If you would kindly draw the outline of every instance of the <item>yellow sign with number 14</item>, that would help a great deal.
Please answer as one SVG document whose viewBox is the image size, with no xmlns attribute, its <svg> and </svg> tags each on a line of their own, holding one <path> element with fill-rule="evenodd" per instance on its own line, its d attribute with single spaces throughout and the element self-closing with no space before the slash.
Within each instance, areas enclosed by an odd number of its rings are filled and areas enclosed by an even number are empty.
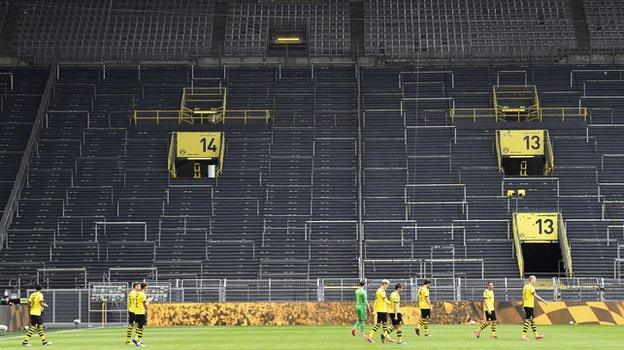
<svg viewBox="0 0 624 350">
<path fill-rule="evenodd" d="M 178 132 L 176 135 L 176 144 L 177 158 L 198 159 L 219 158 L 221 153 L 223 138 L 223 132 Z"/>
</svg>

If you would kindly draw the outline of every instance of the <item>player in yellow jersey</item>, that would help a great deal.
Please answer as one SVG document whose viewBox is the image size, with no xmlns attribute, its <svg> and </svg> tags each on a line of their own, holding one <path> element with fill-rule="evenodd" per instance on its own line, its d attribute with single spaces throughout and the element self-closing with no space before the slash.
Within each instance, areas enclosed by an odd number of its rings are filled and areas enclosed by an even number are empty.
<svg viewBox="0 0 624 350">
<path fill-rule="evenodd" d="M 485 318 L 485 322 L 482 323 L 479 329 L 475 333 L 475 337 L 479 338 L 482 331 L 486 329 L 490 324 L 492 332 L 491 338 L 495 339 L 498 338 L 496 334 L 497 319 L 495 309 L 494 286 L 494 282 L 489 282 L 486 288 L 483 293 L 483 305 Z"/>
<path fill-rule="evenodd" d="M 390 298 L 389 315 L 392 326 L 389 331 L 389 334 L 396 330 L 397 338 L 397 344 L 406 344 L 406 342 L 402 341 L 402 327 L 403 323 L 402 314 L 400 308 L 401 299 L 400 294 L 402 290 L 402 284 L 395 284 L 395 290 L 391 293 Z"/>
<path fill-rule="evenodd" d="M 377 290 L 375 294 L 374 309 L 376 316 L 376 323 L 369 335 L 368 340 L 369 342 L 373 342 L 373 336 L 380 330 L 378 329 L 383 328 L 382 341 L 387 341 L 391 343 L 395 341 L 389 337 L 388 316 L 388 306 L 390 302 L 387 297 L 386 290 L 388 287 L 390 282 L 385 279 L 381 281 L 381 286 Z"/>
<path fill-rule="evenodd" d="M 135 313 L 137 308 L 137 298 L 138 294 L 141 290 L 141 283 L 133 283 L 132 289 L 128 294 L 128 324 L 126 336 L 126 344 L 130 344 L 132 336 L 136 323 L 136 317 Z"/>
<path fill-rule="evenodd" d="M 146 293 L 148 287 L 146 283 L 140 283 L 140 289 L 137 293 L 136 297 L 135 312 L 136 334 L 136 338 L 133 338 L 132 341 L 137 347 L 143 347 L 144 327 L 147 322 L 146 315 L 146 311 L 147 307 L 153 300 L 153 298 L 148 298 Z"/>
<path fill-rule="evenodd" d="M 534 313 L 535 299 L 541 301 L 546 304 L 548 303 L 543 299 L 536 293 L 535 286 L 537 279 L 535 275 L 531 275 L 528 280 L 523 289 L 522 294 L 523 305 L 525 313 L 525 320 L 522 333 L 522 340 L 528 341 L 527 333 L 530 326 L 535 336 L 536 341 L 544 337 L 538 333 L 535 324 L 534 317 Z"/>
<path fill-rule="evenodd" d="M 35 287 L 35 292 L 31 293 L 28 298 L 28 302 L 30 319 L 30 325 L 27 333 L 22 342 L 22 346 L 32 346 L 29 341 L 36 331 L 38 332 L 43 346 L 52 344 L 46 340 L 45 334 L 45 330 L 42 315 L 43 309 L 48 307 L 44 300 L 44 297 L 42 292 L 43 288 L 40 284 Z"/>
<path fill-rule="evenodd" d="M 416 334 L 420 336 L 420 328 L 422 327 L 424 330 L 424 336 L 429 336 L 429 320 L 431 315 L 431 311 L 430 292 L 431 281 L 424 279 L 422 286 L 418 290 L 418 306 L 421 312 L 421 316 L 418 324 L 415 330 Z"/>
</svg>

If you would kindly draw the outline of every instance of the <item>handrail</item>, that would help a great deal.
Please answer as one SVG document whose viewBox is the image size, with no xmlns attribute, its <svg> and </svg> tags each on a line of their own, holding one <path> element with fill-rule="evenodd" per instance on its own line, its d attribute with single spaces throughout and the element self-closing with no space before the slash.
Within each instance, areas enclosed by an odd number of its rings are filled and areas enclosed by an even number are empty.
<svg viewBox="0 0 624 350">
<path fill-rule="evenodd" d="M 621 279 L 622 278 L 621 269 L 622 263 L 624 263 L 624 259 L 620 258 L 616 258 L 615 260 L 614 258 L 614 274 L 613 278 L 617 279 Z"/>
<path fill-rule="evenodd" d="M 198 113 L 183 106 L 180 110 L 161 110 L 153 109 L 145 110 L 134 110 L 132 119 L 135 125 L 141 120 L 154 121 L 158 124 L 165 121 L 174 121 L 180 124 L 183 122 L 193 123 L 198 119 L 201 125 L 205 120 L 209 120 L 215 123 L 224 123 L 228 120 L 243 120 L 244 122 L 260 120 L 268 124 L 271 117 L 271 111 L 267 109 L 233 110 L 227 110 L 227 115 L 220 115 L 217 113 L 204 116 L 205 113 Z"/>
<path fill-rule="evenodd" d="M 175 147 L 176 147 L 175 133 L 172 133 L 169 149 L 168 156 L 168 170 L 172 178 L 176 178 L 177 177 L 176 168 L 174 162 Z"/>
<path fill-rule="evenodd" d="M 53 87 L 56 81 L 56 68 L 54 65 L 50 70 L 46 85 L 36 115 L 26 147 L 24 151 L 11 193 L 7 201 L 0 223 L 0 250 L 1 250 L 7 238 L 8 228 L 12 221 L 13 216 L 18 204 L 17 200 L 22 190 L 32 155 L 36 152 L 36 141 L 39 133 L 42 127 L 46 109 L 49 103 Z"/>
<path fill-rule="evenodd" d="M 517 221 L 516 223 L 515 216 L 517 214 L 514 214 L 513 225 L 513 236 L 514 244 L 516 255 L 518 267 L 519 268 L 520 278 L 524 278 L 524 262 L 522 248 L 520 240 L 517 225 Z"/>
<path fill-rule="evenodd" d="M 540 98 L 538 93 L 537 88 L 534 84 L 533 87 L 533 96 L 535 103 L 535 105 L 531 107 L 536 107 L 537 110 L 540 111 L 542 110 L 540 102 Z"/>
<path fill-rule="evenodd" d="M 548 130 L 544 130 L 545 136 L 545 138 L 547 142 L 546 147 L 547 145 L 548 159 L 546 173 L 545 175 L 552 174 L 555 168 L 555 164 L 553 147 Z"/>
<path fill-rule="evenodd" d="M 271 115 L 270 111 L 266 109 L 250 110 L 231 110 L 227 109 L 225 114 L 221 120 L 222 123 L 224 123 L 228 120 L 243 120 L 245 124 L 249 121 L 254 120 L 264 120 L 267 125 L 270 119 Z M 232 114 L 240 114 L 236 115 L 232 116 Z"/>
<path fill-rule="evenodd" d="M 495 143 L 497 158 L 497 164 L 499 172 L 499 173 L 504 174 L 504 170 L 502 164 L 502 157 L 500 145 L 500 140 L 499 142 L 500 137 L 499 136 L 500 130 L 497 130 L 496 133 Z"/>
<path fill-rule="evenodd" d="M 147 109 L 143 110 L 137 109 L 133 110 L 132 118 L 135 125 L 141 120 L 155 120 L 158 125 L 162 121 L 177 121 L 179 125 L 184 122 L 193 124 L 197 121 L 202 125 L 205 120 L 212 123 L 224 123 L 228 120 L 242 120 L 246 123 L 255 120 L 262 120 L 268 125 L 271 117 L 271 110 L 265 109 L 227 110 L 227 87 L 183 87 L 180 102 L 179 109 Z M 190 102 L 221 102 L 221 104 L 215 107 L 195 108 L 187 104 Z"/>
<path fill-rule="evenodd" d="M 200 118 L 200 123 L 203 123 L 204 118 L 203 114 L 207 114 L 213 118 L 212 122 L 218 122 L 218 117 L 224 117 L 227 104 L 227 88 L 223 87 L 184 87 L 182 90 L 182 94 L 180 102 L 180 118 L 179 122 L 186 121 L 183 117 L 188 118 L 190 123 L 194 123 L 194 115 L 198 114 Z M 221 105 L 206 111 L 209 113 L 202 113 L 202 111 L 197 111 L 188 107 L 188 101 L 193 102 L 221 102 Z M 207 97 L 217 96 L 220 98 L 216 99 L 206 98 Z M 192 99 L 193 96 L 201 98 L 199 99 Z M 207 119 L 210 120 L 209 116 Z"/>
<path fill-rule="evenodd" d="M 161 120 L 180 120 L 180 110 L 133 110 L 133 118 L 134 124 L 138 124 L 139 120 L 155 120 L 158 125 Z"/>
<path fill-rule="evenodd" d="M 456 119 L 471 119 L 475 122 L 479 120 L 484 120 L 506 121 L 506 117 L 514 116 L 517 121 L 524 121 L 530 116 L 532 117 L 531 120 L 536 120 L 542 121 L 545 119 L 552 119 L 556 118 L 565 121 L 566 119 L 579 118 L 585 121 L 587 120 L 588 110 L 586 107 L 541 107 L 536 110 L 537 117 L 532 115 L 534 114 L 529 115 L 528 110 L 523 112 L 519 111 L 515 113 L 507 113 L 503 116 L 499 116 L 498 110 L 494 108 L 452 108 L 449 113 L 451 118 L 451 122 L 454 123 Z"/>
<path fill-rule="evenodd" d="M 363 259 L 364 262 L 407 262 L 469 262 L 467 263 L 474 262 L 485 262 L 485 259 L 481 258 L 384 258 L 378 259 L 374 258 L 370 259 Z"/>
<path fill-rule="evenodd" d="M 572 260 L 571 251 L 567 236 L 567 231 L 565 223 L 563 219 L 562 214 L 558 214 L 559 227 L 559 231 L 558 235 L 560 247 L 562 251 L 562 256 L 566 269 L 566 274 L 569 278 L 573 276 L 573 267 Z"/>
<path fill-rule="evenodd" d="M 499 118 L 499 107 L 498 103 L 497 98 L 496 86 L 493 86 L 492 89 L 492 102 L 493 108 L 495 115 L 497 122 Z M 452 109 L 455 110 L 455 108 Z"/>
<path fill-rule="evenodd" d="M 190 108 L 183 106 L 181 106 L 178 116 L 178 123 L 180 124 L 184 121 L 191 123 L 194 123 L 194 118 L 193 120 L 194 112 Z M 203 123 L 203 115 L 200 115 L 200 119 Z"/>
<path fill-rule="evenodd" d="M 220 159 L 219 169 L 218 170 L 220 176 L 223 173 L 225 149 L 226 148 L 225 137 L 223 133 L 221 133 L 221 143 L 219 159 Z"/>
</svg>

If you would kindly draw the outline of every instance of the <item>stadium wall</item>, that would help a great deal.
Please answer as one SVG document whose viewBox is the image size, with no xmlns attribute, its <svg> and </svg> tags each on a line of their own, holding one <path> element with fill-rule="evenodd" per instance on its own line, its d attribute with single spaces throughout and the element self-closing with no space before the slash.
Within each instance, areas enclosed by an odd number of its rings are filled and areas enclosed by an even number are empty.
<svg viewBox="0 0 624 350">
<path fill-rule="evenodd" d="M 154 304 L 149 307 L 149 325 L 154 326 L 231 326 L 235 325 L 246 326 L 275 325 L 279 326 L 292 325 L 327 325 L 331 324 L 350 325 L 354 322 L 353 304 L 346 302 L 327 302 L 323 303 L 307 302 L 277 303 L 263 302 L 259 303 L 188 303 Z M 624 325 L 624 302 L 552 302 L 546 305 L 540 304 L 536 305 L 536 323 L 540 325 L 567 324 L 571 321 L 578 324 L 611 324 Z M 483 313 L 482 302 L 434 302 L 431 322 L 435 324 L 457 324 L 468 323 L 472 320 L 480 321 Z M 522 324 L 524 313 L 520 302 L 501 302 L 497 308 L 497 318 L 501 324 Z M 406 324 L 416 324 L 420 312 L 414 304 L 407 304 L 401 307 Z"/>
<path fill-rule="evenodd" d="M 4 305 L 6 306 L 0 306 L 0 325 L 6 325 L 9 332 L 14 331 L 23 330 L 28 323 L 28 309 L 26 305 L 22 305 L 12 306 Z"/>
</svg>

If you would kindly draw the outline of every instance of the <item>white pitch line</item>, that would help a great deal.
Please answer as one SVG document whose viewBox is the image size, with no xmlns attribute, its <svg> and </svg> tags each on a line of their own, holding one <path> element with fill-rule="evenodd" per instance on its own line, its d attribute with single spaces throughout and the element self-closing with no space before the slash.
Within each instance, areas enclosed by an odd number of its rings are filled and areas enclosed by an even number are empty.
<svg viewBox="0 0 624 350">
<path fill-rule="evenodd" d="M 101 326 L 99 327 L 83 328 L 67 330 L 55 331 L 46 332 L 46 337 L 52 334 L 71 333 L 90 330 L 97 330 L 106 328 Z M 0 342 L 4 340 L 19 339 L 23 338 L 25 334 L 23 334 L 19 336 L 3 337 L 0 336 Z"/>
</svg>

